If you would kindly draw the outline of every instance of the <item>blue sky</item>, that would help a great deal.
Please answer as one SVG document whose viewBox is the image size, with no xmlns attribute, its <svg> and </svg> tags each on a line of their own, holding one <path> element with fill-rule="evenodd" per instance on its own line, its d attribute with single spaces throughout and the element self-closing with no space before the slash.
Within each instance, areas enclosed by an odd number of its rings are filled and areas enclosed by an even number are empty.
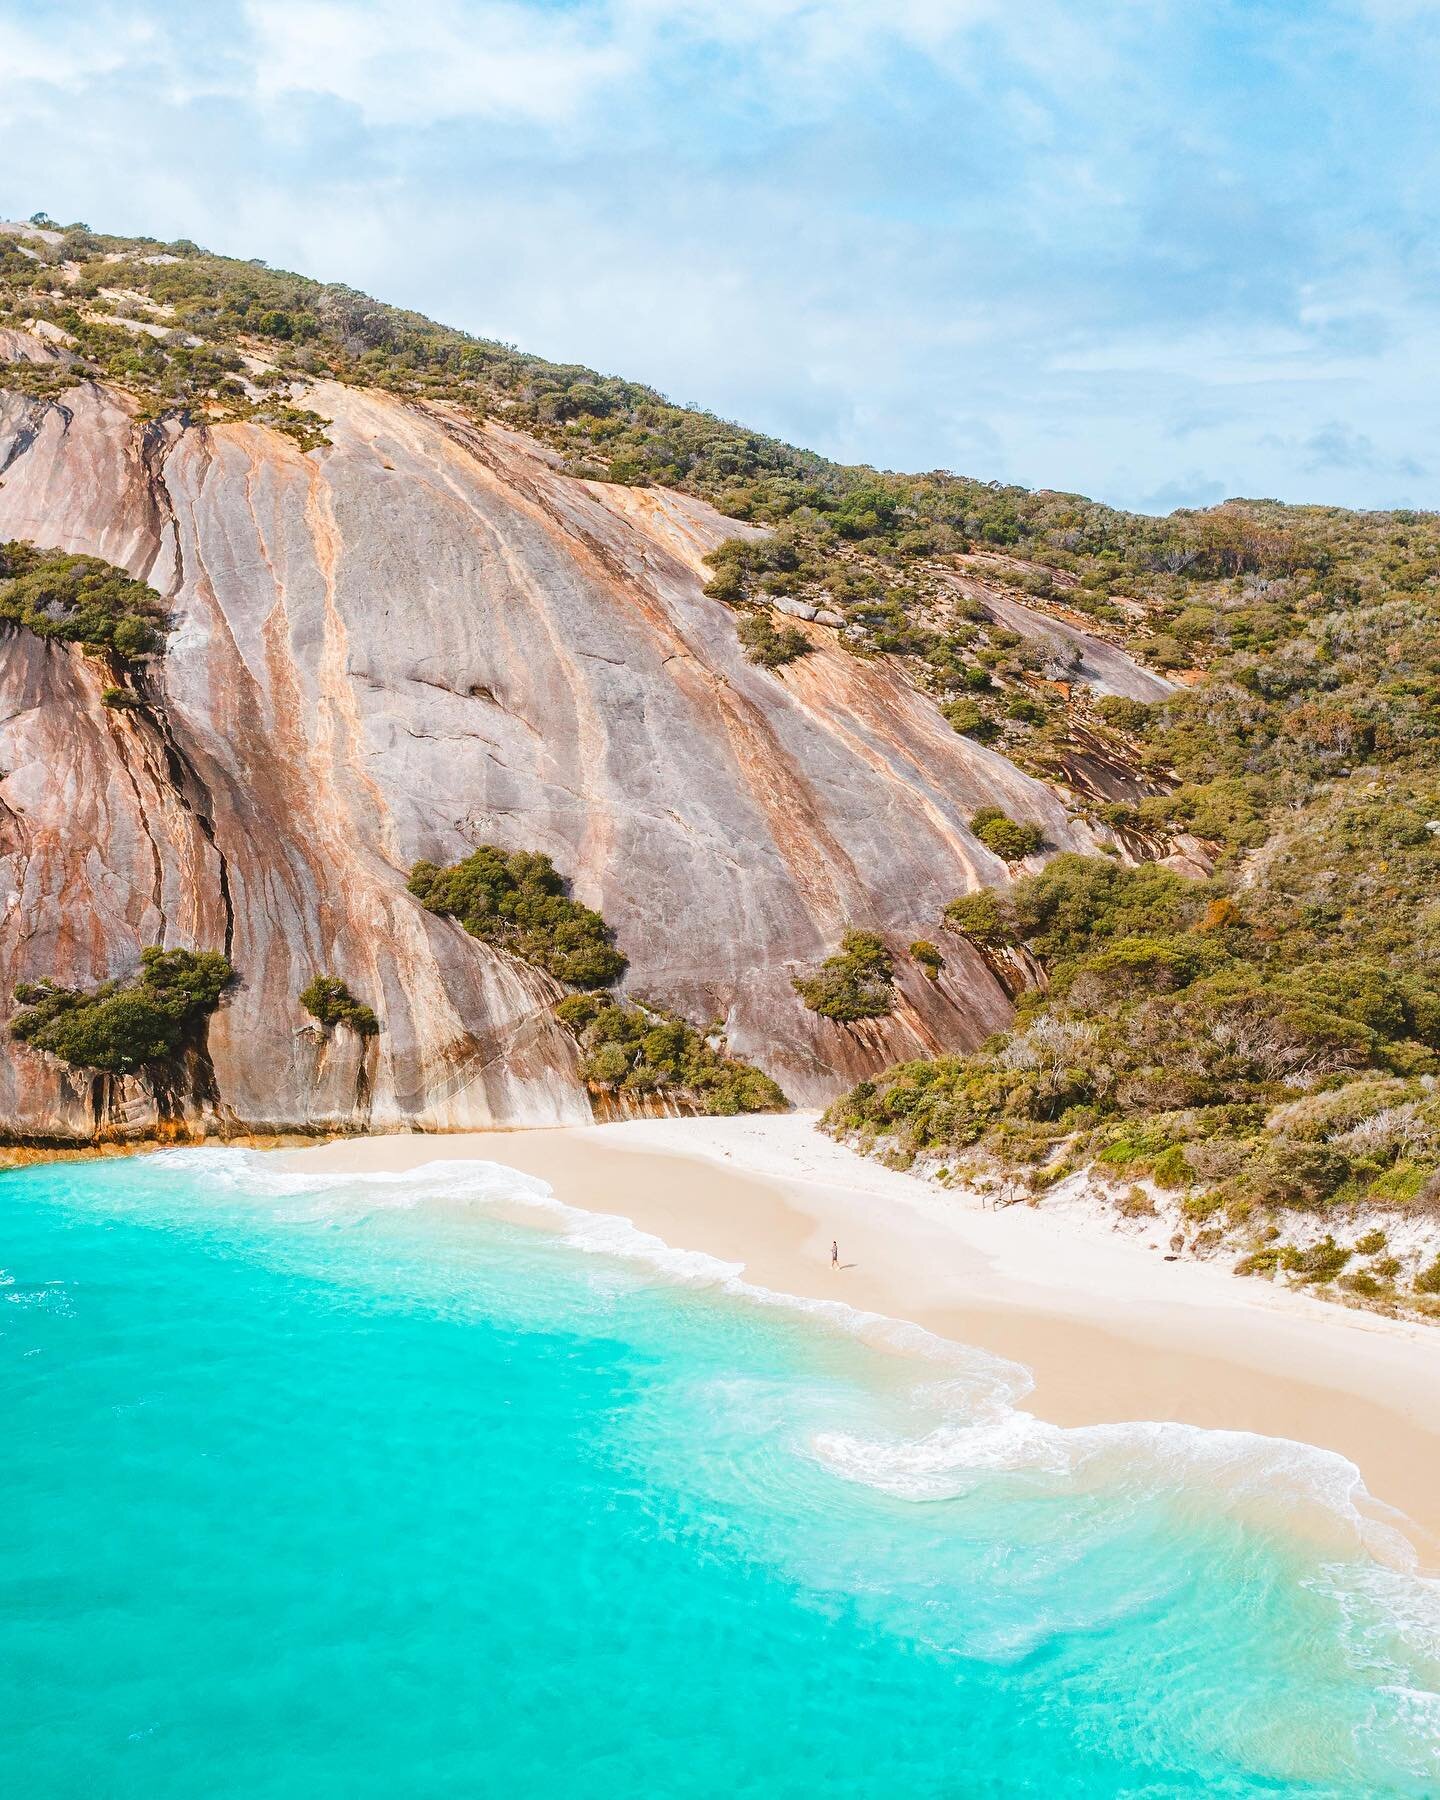
<svg viewBox="0 0 1440 1800">
<path fill-rule="evenodd" d="M 476 332 L 629 376 L 840 458 L 1076 490 L 1154 512 L 1245 493 L 1369 506 L 1440 506 L 1440 4 L 1425 0 L 1248 0 L 822 0 L 248 0 L 110 5 L 0 1 L 0 214 L 38 210 L 119 232 L 192 237 L 216 249 L 347 282 Z"/>
</svg>

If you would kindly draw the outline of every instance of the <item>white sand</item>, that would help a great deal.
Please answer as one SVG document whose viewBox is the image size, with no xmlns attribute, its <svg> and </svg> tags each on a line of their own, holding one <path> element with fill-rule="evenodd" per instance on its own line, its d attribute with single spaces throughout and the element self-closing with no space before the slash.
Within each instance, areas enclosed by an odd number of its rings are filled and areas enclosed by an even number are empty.
<svg viewBox="0 0 1440 1800">
<path fill-rule="evenodd" d="M 668 1119 L 559 1130 L 377 1137 L 287 1153 L 296 1167 L 401 1170 L 438 1160 L 480 1157 L 538 1175 L 573 1206 L 623 1215 L 669 1244 L 745 1265 L 746 1279 L 773 1290 L 846 1301 L 1009 1356 L 1034 1372 L 1030 1410 L 1061 1425 L 1167 1419 L 1295 1439 L 1339 1451 L 1359 1467 L 1372 1496 L 1407 1515 L 1427 1564 L 1440 1549 L 1440 1335 L 1433 1327 L 1362 1313 L 1194 1262 L 1168 1262 L 1118 1233 L 1023 1206 L 991 1211 L 864 1159 L 824 1137 L 804 1115 L 730 1119 Z M 830 1240 L 839 1241 L 842 1268 L 829 1269 Z"/>
</svg>

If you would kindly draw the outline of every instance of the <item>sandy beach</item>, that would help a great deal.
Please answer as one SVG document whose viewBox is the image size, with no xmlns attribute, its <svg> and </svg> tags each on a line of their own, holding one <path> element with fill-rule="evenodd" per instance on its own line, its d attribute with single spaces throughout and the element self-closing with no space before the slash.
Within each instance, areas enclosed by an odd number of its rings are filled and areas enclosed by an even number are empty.
<svg viewBox="0 0 1440 1800">
<path fill-rule="evenodd" d="M 997 1212 L 874 1164 L 823 1136 L 804 1115 L 760 1118 L 654 1120 L 570 1129 L 373 1137 L 285 1153 L 294 1168 L 399 1171 L 442 1160 L 479 1157 L 538 1176 L 569 1204 L 622 1216 L 671 1245 L 743 1264 L 746 1280 L 775 1291 L 844 1301 L 1007 1356 L 1033 1372 L 1029 1410 L 1061 1426 L 1162 1419 L 1297 1440 L 1340 1452 L 1358 1467 L 1374 1500 L 1404 1515 L 1425 1567 L 1440 1567 L 1440 1337 L 1429 1327 L 1362 1313 L 1193 1262 L 1172 1262 L 1120 1236 L 1018 1205 Z M 841 1268 L 830 1269 L 831 1240 L 839 1241 Z"/>
</svg>

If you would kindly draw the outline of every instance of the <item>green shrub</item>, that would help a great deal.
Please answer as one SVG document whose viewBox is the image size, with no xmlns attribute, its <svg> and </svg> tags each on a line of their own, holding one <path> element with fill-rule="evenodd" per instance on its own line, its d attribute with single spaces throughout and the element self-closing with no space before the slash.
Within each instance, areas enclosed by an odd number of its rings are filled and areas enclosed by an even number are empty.
<svg viewBox="0 0 1440 1800">
<path fill-rule="evenodd" d="M 951 901 L 944 909 L 943 920 L 949 928 L 965 936 L 982 949 L 1000 949 L 1015 945 L 1020 940 L 1014 916 L 1008 898 L 990 889 L 983 889 Z"/>
<path fill-rule="evenodd" d="M 992 742 L 999 734 L 999 727 L 970 699 L 959 699 L 945 705 L 942 709 L 943 716 L 957 733 L 968 736 L 982 743 Z"/>
<path fill-rule="evenodd" d="M 67 989 L 48 980 L 16 986 L 15 997 L 22 1007 L 9 1024 L 12 1037 L 76 1066 L 114 1074 L 129 1074 L 171 1061 L 198 1040 L 200 1029 L 234 975 L 230 963 L 221 953 L 151 948 L 143 950 L 139 973 L 128 980 L 110 980 L 91 990 Z"/>
<path fill-rule="evenodd" d="M 93 652 L 108 653 L 121 665 L 133 663 L 161 648 L 168 620 L 158 593 L 98 558 L 40 549 L 23 542 L 0 543 L 0 617 L 43 637 L 76 643 Z"/>
<path fill-rule="evenodd" d="M 1166 1190 L 1179 1190 L 1193 1185 L 1196 1176 L 1180 1145 L 1171 1145 L 1156 1158 L 1151 1171 L 1152 1178 L 1159 1187 Z"/>
<path fill-rule="evenodd" d="M 802 631 L 791 625 L 777 627 L 767 614 L 749 614 L 740 620 L 737 633 L 750 661 L 766 668 L 777 668 L 809 653 L 814 647 Z"/>
<path fill-rule="evenodd" d="M 614 946 L 614 933 L 598 913 L 568 898 L 565 884 L 546 854 L 530 852 L 508 853 L 493 845 L 481 845 L 464 861 L 444 868 L 422 861 L 413 868 L 408 889 L 433 913 L 455 917 L 470 934 L 545 970 L 565 984 L 582 989 L 602 989 L 619 979 L 628 961 Z"/>
<path fill-rule="evenodd" d="M 1423 1294 L 1440 1294 L 1440 1255 L 1435 1260 L 1417 1273 L 1414 1280 L 1415 1290 Z"/>
<path fill-rule="evenodd" d="M 1352 1258 L 1352 1251 L 1337 1244 L 1333 1236 L 1328 1235 L 1304 1250 L 1287 1246 L 1281 1251 L 1280 1262 L 1286 1270 L 1299 1276 L 1302 1281 L 1323 1284 L 1336 1278 Z"/>
<path fill-rule="evenodd" d="M 945 959 L 938 946 L 929 940 L 919 939 L 911 943 L 909 950 L 912 959 L 924 968 L 930 979 L 937 981 L 945 966 Z"/>
<path fill-rule="evenodd" d="M 636 1093 L 669 1090 L 680 1091 L 705 1114 L 720 1115 L 785 1110 L 787 1101 L 776 1083 L 755 1067 L 712 1048 L 698 1031 L 681 1019 L 640 1006 L 615 1004 L 608 996 L 574 995 L 557 1005 L 556 1016 L 573 1032 L 583 1052 L 581 1074 L 594 1087 Z"/>
<path fill-rule="evenodd" d="M 841 951 L 827 959 L 813 975 L 794 978 L 792 985 L 809 1009 L 822 1016 L 842 1022 L 887 1016 L 893 1009 L 894 959 L 877 933 L 851 929 L 843 934 Z"/>
<path fill-rule="evenodd" d="M 1096 709 L 1106 724 L 1115 730 L 1130 735 L 1137 735 L 1143 732 L 1152 719 L 1155 708 L 1142 703 L 1116 696 L 1105 696 L 1098 701 Z"/>
<path fill-rule="evenodd" d="M 1014 821 L 997 808 L 984 808 L 977 812 L 970 821 L 972 832 L 987 848 L 1007 862 L 1016 862 L 1040 851 L 1044 841 L 1040 828 L 1032 823 Z"/>
<path fill-rule="evenodd" d="M 1253 1159 L 1246 1173 L 1246 1184 L 1257 1197 L 1271 1204 L 1311 1210 L 1322 1205 L 1350 1178 L 1350 1163 L 1344 1155 L 1327 1147 L 1281 1142 L 1269 1144 Z"/>
<path fill-rule="evenodd" d="M 379 1023 L 373 1010 L 356 999 L 343 981 L 325 974 L 317 974 L 299 996 L 300 1004 L 327 1029 L 343 1022 L 365 1038 L 379 1032 Z"/>
<path fill-rule="evenodd" d="M 1407 1161 L 1401 1161 L 1375 1176 L 1369 1184 L 1367 1198 L 1384 1203 L 1401 1204 L 1413 1200 L 1420 1194 L 1433 1170 Z"/>
</svg>

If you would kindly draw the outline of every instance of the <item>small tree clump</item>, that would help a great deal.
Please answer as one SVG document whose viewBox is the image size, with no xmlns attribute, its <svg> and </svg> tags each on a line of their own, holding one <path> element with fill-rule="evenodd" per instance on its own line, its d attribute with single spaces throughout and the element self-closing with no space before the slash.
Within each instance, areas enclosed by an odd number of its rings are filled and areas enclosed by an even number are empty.
<svg viewBox="0 0 1440 1800">
<path fill-rule="evenodd" d="M 924 969 L 931 980 L 937 980 L 945 965 L 945 959 L 938 946 L 928 940 L 920 939 L 911 943 L 909 950 L 911 957 Z"/>
<path fill-rule="evenodd" d="M 1032 823 L 1012 820 L 999 808 L 983 808 L 971 818 L 971 829 L 977 838 L 996 855 L 1008 862 L 1016 862 L 1036 853 L 1042 848 L 1044 840 L 1042 830 Z"/>
<path fill-rule="evenodd" d="M 145 948 L 139 973 L 128 980 L 110 980 L 91 990 L 69 989 L 48 980 L 18 985 L 14 994 L 22 1009 L 10 1023 L 11 1036 L 76 1066 L 113 1074 L 127 1074 L 172 1061 L 198 1038 L 200 1026 L 217 1005 L 235 971 L 222 953 Z"/>
<path fill-rule="evenodd" d="M 999 727 L 974 701 L 962 698 L 950 702 L 942 708 L 943 716 L 956 732 L 969 737 L 980 743 L 991 743 L 999 734 Z"/>
<path fill-rule="evenodd" d="M 809 653 L 814 648 L 804 633 L 794 626 L 777 627 L 768 615 L 755 613 L 742 618 L 737 628 L 737 633 L 750 661 L 767 668 L 777 668 Z"/>
<path fill-rule="evenodd" d="M 701 1033 L 684 1021 L 639 1005 L 621 1005 L 606 995 L 575 994 L 556 1006 L 557 1017 L 571 1030 L 583 1050 L 582 1075 L 591 1086 L 640 1094 L 668 1089 L 683 1091 L 705 1114 L 722 1115 L 785 1110 L 788 1101 L 776 1083 L 759 1069 L 711 1047 Z"/>
<path fill-rule="evenodd" d="M 25 542 L 0 543 L 0 617 L 43 637 L 78 643 L 85 649 L 111 655 L 119 664 L 131 664 L 161 649 L 168 620 L 158 593 L 102 559 L 40 549 Z"/>
<path fill-rule="evenodd" d="M 1018 943 L 1019 936 L 1013 910 L 1008 901 L 989 889 L 982 889 L 974 893 L 961 896 L 947 905 L 942 916 L 946 926 L 970 939 L 978 948 L 995 950 L 1011 947 Z"/>
<path fill-rule="evenodd" d="M 614 934 L 599 913 L 568 898 L 565 883 L 546 854 L 534 852 L 507 852 L 493 845 L 480 845 L 467 859 L 445 868 L 421 861 L 412 871 L 408 889 L 433 913 L 456 918 L 470 934 L 545 970 L 565 984 L 585 990 L 601 989 L 620 979 L 628 959 L 614 947 Z"/>
<path fill-rule="evenodd" d="M 852 929 L 845 932 L 840 952 L 825 960 L 811 976 L 793 978 L 792 985 L 810 1011 L 840 1022 L 888 1016 L 893 1010 L 894 960 L 881 937 L 874 932 Z"/>
<path fill-rule="evenodd" d="M 327 1029 L 343 1022 L 364 1037 L 376 1035 L 380 1029 L 378 1020 L 372 1008 L 358 1001 L 343 981 L 325 974 L 317 974 L 299 996 L 301 1005 Z"/>
</svg>

